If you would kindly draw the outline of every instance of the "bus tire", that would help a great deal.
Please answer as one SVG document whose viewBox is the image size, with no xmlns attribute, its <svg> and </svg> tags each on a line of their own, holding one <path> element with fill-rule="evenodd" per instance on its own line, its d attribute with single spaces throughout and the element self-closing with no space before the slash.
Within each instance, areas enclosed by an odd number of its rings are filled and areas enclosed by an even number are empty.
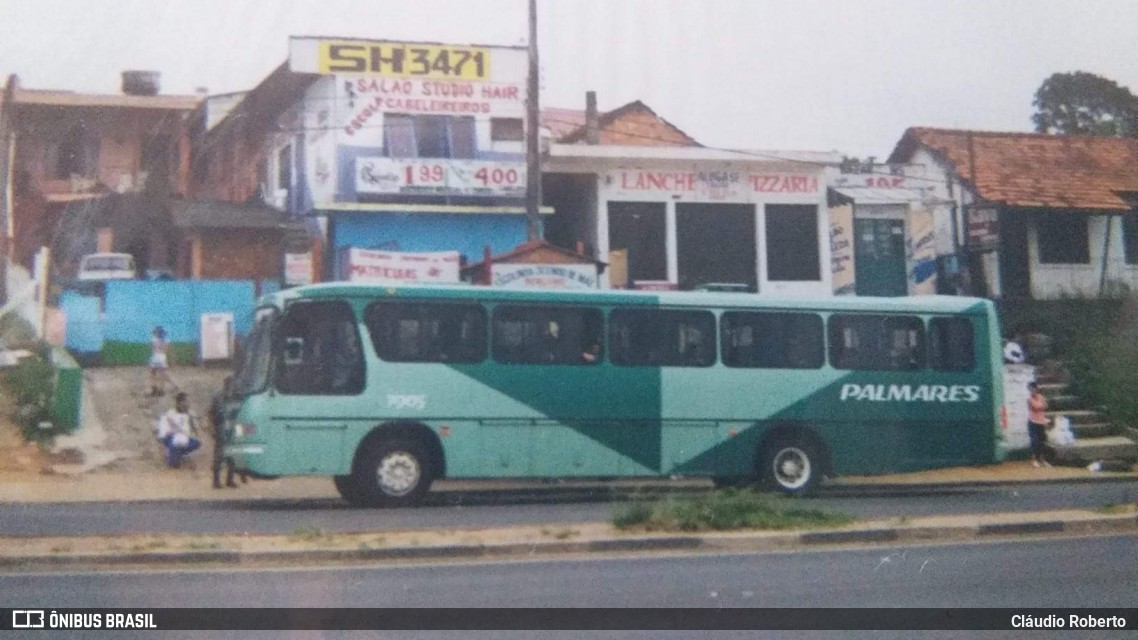
<svg viewBox="0 0 1138 640">
<path fill-rule="evenodd" d="M 766 488 L 792 495 L 800 495 L 810 493 L 819 483 L 823 474 L 823 449 L 814 439 L 796 434 L 789 434 L 778 437 L 765 446 L 759 458 L 761 483 Z"/>
<path fill-rule="evenodd" d="M 353 475 L 338 475 L 333 478 L 336 489 L 343 499 L 353 506 L 366 506 L 363 494 L 358 489 Z"/>
<path fill-rule="evenodd" d="M 414 439 L 393 438 L 384 440 L 374 440 L 367 444 L 357 461 L 352 476 L 353 494 L 358 493 L 359 504 L 375 507 L 403 507 L 417 504 L 427 492 L 433 479 L 433 466 L 426 447 Z"/>
</svg>

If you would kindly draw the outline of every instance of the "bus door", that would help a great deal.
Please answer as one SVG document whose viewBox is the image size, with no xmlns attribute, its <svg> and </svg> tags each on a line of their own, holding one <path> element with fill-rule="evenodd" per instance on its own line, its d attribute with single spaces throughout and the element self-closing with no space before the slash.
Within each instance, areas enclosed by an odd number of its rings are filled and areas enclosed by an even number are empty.
<svg viewBox="0 0 1138 640">
<path fill-rule="evenodd" d="M 359 400 L 364 390 L 365 366 L 356 319 L 349 304 L 343 301 L 305 301 L 290 304 L 278 325 L 271 414 L 272 430 L 280 439 L 283 458 L 294 473 L 328 474 L 345 472 L 341 467 L 343 441 L 350 417 L 360 414 Z"/>
</svg>

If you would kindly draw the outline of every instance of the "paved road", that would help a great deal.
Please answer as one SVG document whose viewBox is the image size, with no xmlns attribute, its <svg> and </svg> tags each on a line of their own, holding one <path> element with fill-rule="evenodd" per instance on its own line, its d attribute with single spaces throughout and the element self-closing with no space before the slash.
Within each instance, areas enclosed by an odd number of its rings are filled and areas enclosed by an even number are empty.
<svg viewBox="0 0 1138 640">
<path fill-rule="evenodd" d="M 398 510 L 352 509 L 338 499 L 295 501 L 268 500 L 256 501 L 98 503 L 49 504 L 0 504 L 0 535 L 64 535 L 130 533 L 290 533 L 300 528 L 318 527 L 331 532 L 434 528 L 464 528 L 599 521 L 608 519 L 624 495 L 613 491 L 590 492 L 553 490 L 537 492 L 491 491 L 433 493 L 427 506 Z M 1118 482 L 1047 484 L 933 490 L 923 489 L 896 490 L 831 488 L 815 498 L 803 500 L 803 505 L 837 510 L 866 518 L 962 513 L 983 513 L 1095 507 L 1138 501 L 1138 481 Z"/>
<path fill-rule="evenodd" d="M 640 557 L 414 565 L 381 567 L 203 571 L 171 573 L 94 573 L 4 576 L 0 607 L 162 607 L 175 595 L 180 606 L 207 607 L 779 607 L 1133 607 L 1138 597 L 1138 535 L 1044 540 L 783 553 Z M 677 634 L 606 634 L 602 637 L 708 637 L 701 632 Z M 888 637 L 970 637 L 976 634 L 906 633 Z M 509 637 L 583 637 L 580 633 L 564 634 L 513 634 Z M 718 637 L 758 637 L 751 632 L 714 634 Z M 467 633 L 433 637 L 472 637 Z M 883 637 L 877 631 L 861 637 Z M 427 634 L 405 634 L 399 637 L 421 637 Z"/>
</svg>

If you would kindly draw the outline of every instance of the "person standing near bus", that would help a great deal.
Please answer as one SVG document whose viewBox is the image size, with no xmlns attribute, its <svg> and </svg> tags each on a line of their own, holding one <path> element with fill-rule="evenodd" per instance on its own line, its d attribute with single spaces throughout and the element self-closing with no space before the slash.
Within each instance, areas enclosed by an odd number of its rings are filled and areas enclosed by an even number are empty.
<svg viewBox="0 0 1138 640">
<path fill-rule="evenodd" d="M 1046 442 L 1046 432 L 1048 421 L 1045 414 L 1048 404 L 1046 397 L 1039 391 L 1038 386 L 1034 381 L 1028 384 L 1030 395 L 1028 400 L 1029 414 L 1029 422 L 1028 426 L 1033 467 L 1051 466 L 1044 458 L 1044 446 Z"/>
<path fill-rule="evenodd" d="M 170 352 L 170 343 L 162 326 L 156 326 L 152 332 L 151 343 L 151 354 L 148 363 L 150 374 L 151 391 L 150 395 L 155 397 L 164 395 L 165 382 L 171 382 L 167 371 L 171 363 Z"/>
</svg>

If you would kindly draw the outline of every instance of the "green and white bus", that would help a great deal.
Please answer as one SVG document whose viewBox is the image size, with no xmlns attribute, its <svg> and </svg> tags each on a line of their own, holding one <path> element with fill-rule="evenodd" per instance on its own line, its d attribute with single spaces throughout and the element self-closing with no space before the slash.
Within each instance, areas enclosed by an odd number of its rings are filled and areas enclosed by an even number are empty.
<svg viewBox="0 0 1138 640">
<path fill-rule="evenodd" d="M 342 496 L 354 505 L 397 506 L 418 502 L 437 478 L 522 478 L 704 476 L 723 483 L 755 479 L 786 493 L 808 492 L 824 476 L 874 474 L 994 462 L 1001 457 L 1002 367 L 998 319 L 991 301 L 956 297 L 778 299 L 744 293 L 506 290 L 469 286 L 382 286 L 335 283 L 300 287 L 263 297 L 231 387 L 226 413 L 230 436 L 224 452 L 238 468 L 260 477 L 330 475 Z"/>
</svg>

